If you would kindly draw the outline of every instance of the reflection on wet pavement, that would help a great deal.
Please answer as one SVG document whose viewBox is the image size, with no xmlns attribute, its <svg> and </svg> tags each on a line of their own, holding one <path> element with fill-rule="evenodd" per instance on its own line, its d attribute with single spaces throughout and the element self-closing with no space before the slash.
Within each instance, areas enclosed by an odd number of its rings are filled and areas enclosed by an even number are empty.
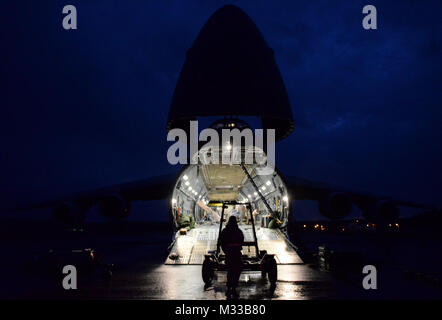
<svg viewBox="0 0 442 320">
<path fill-rule="evenodd" d="M 219 273 L 211 286 L 205 289 L 202 279 L 201 265 L 164 265 L 172 234 L 156 226 L 127 227 L 126 231 L 121 233 L 109 232 L 96 226 L 90 226 L 90 232 L 78 234 L 57 233 L 46 222 L 39 224 L 34 223 L 27 225 L 22 223 L 2 225 L 2 233 L 17 237 L 14 246 L 5 241 L 1 247 L 4 257 L 15 257 L 0 264 L 1 288 L 0 297 L 4 299 L 225 299 L 225 273 Z M 391 258 L 386 260 L 376 259 L 376 255 L 367 255 L 369 263 L 377 266 L 379 290 L 364 290 L 362 286 L 363 270 L 355 270 L 350 275 L 346 272 L 335 274 L 320 271 L 314 267 L 306 264 L 278 264 L 278 279 L 275 290 L 271 293 L 268 281 L 262 281 L 259 273 L 244 273 L 241 278 L 239 289 L 241 299 L 407 299 L 433 299 L 442 297 L 440 282 L 434 282 L 435 278 L 427 278 L 427 274 L 438 274 L 437 253 L 441 243 L 428 240 L 407 239 L 399 238 L 391 247 L 389 251 Z M 62 286 L 62 272 L 49 272 L 43 260 L 38 264 L 32 263 L 36 254 L 47 253 L 48 249 L 62 250 L 73 248 L 93 248 L 97 250 L 97 257 L 102 265 L 114 265 L 112 277 L 103 277 L 99 268 L 91 274 L 78 273 L 78 290 L 64 290 Z M 350 237 L 339 237 L 328 239 L 325 234 L 314 238 L 306 238 L 313 248 L 326 242 L 335 248 L 345 248 L 351 245 L 350 249 L 384 254 L 378 248 L 379 243 L 370 238 Z M 425 273 L 416 273 L 424 268 Z M 412 252 L 420 252 L 419 256 Z"/>
<path fill-rule="evenodd" d="M 205 288 L 201 275 L 201 265 L 195 265 L 178 266 L 164 265 L 150 266 L 146 265 L 135 272 L 127 272 L 115 275 L 108 284 L 101 286 L 96 286 L 92 289 L 84 289 L 82 298 L 115 299 L 204 299 L 215 300 L 226 299 L 225 294 L 226 273 L 219 271 L 210 287 Z M 333 297 L 335 293 L 334 280 L 327 274 L 311 268 L 306 265 L 279 265 L 278 270 L 278 280 L 275 290 L 271 290 L 269 282 L 265 279 L 263 280 L 259 272 L 242 273 L 238 290 L 241 299 L 323 299 Z"/>
</svg>

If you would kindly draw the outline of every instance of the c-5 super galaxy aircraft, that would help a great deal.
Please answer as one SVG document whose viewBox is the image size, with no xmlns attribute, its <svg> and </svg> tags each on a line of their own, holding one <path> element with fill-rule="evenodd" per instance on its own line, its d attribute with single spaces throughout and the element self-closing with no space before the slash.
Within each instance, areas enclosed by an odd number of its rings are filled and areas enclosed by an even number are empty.
<svg viewBox="0 0 442 320">
<path fill-rule="evenodd" d="M 256 211 L 260 227 L 257 234 L 261 247 L 274 253 L 279 263 L 297 263 L 299 258 L 286 238 L 292 200 L 316 200 L 321 214 L 330 219 L 343 218 L 351 212 L 353 204 L 361 209 L 367 220 L 389 223 L 398 218 L 398 206 L 426 207 L 418 204 L 353 192 L 321 183 L 285 176 L 276 168 L 271 175 L 258 175 L 256 171 L 258 165 L 200 164 L 185 164 L 178 176 L 164 176 L 111 186 L 74 195 L 42 204 L 53 208 L 54 217 L 66 223 L 80 223 L 91 206 L 98 205 L 103 215 L 111 219 L 125 218 L 130 212 L 131 201 L 166 199 L 169 204 L 170 218 L 177 235 L 166 263 L 175 264 L 202 263 L 203 253 L 214 248 L 219 220 L 217 208 L 208 207 L 209 201 L 225 201 L 250 202 Z M 210 127 L 216 130 L 250 127 L 245 119 L 256 117 L 262 120 L 262 129 L 275 129 L 275 140 L 279 141 L 287 137 L 293 132 L 295 125 L 287 93 L 272 51 L 252 20 L 238 7 L 229 5 L 221 8 L 210 17 L 187 52 L 171 103 L 167 125 L 167 131 L 178 128 L 189 132 L 189 121 L 205 118 L 215 120 Z M 177 215 L 191 217 L 191 226 L 187 225 L 187 232 L 183 232 Z M 267 229 L 268 218 L 276 215 L 278 223 Z M 230 210 L 245 215 L 243 208 L 239 206 Z M 248 238 L 247 215 L 245 217 L 243 229 Z"/>
</svg>

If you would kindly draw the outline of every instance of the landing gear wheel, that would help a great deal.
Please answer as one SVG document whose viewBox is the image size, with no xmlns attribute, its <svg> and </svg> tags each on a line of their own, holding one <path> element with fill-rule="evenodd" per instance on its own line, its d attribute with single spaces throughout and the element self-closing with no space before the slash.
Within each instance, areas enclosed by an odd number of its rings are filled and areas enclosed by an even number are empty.
<svg viewBox="0 0 442 320">
<path fill-rule="evenodd" d="M 209 259 L 205 259 L 203 263 L 202 270 L 202 277 L 205 284 L 207 285 L 211 284 L 212 281 L 214 276 L 214 272 L 211 261 Z"/>
<path fill-rule="evenodd" d="M 268 275 L 269 281 L 273 287 L 276 283 L 277 279 L 277 264 L 275 259 L 273 258 L 272 258 L 267 261 L 267 263 L 266 270 Z"/>
</svg>

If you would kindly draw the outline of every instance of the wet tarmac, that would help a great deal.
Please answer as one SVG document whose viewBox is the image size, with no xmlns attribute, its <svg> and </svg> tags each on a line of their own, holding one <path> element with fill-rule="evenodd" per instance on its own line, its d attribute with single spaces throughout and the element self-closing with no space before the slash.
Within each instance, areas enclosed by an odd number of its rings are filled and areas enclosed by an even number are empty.
<svg viewBox="0 0 442 320">
<path fill-rule="evenodd" d="M 226 299 L 225 292 L 226 273 L 217 273 L 211 287 L 205 287 L 202 278 L 202 266 L 197 264 L 175 265 L 164 264 L 168 255 L 166 250 L 171 240 L 171 234 L 158 228 L 151 228 L 148 233 L 140 226 L 140 230 L 132 228 L 125 232 L 115 234 L 94 229 L 84 234 L 74 234 L 64 238 L 59 234 L 48 233 L 49 228 L 42 224 L 38 230 L 33 224 L 29 232 L 23 232 L 24 225 L 19 223 L 19 230 L 10 226 L 4 228 L 10 235 L 10 239 L 14 236 L 20 240 L 11 245 L 5 242 L 0 246 L 4 259 L 0 267 L 0 299 L 123 299 L 127 300 L 140 299 L 178 299 L 219 300 Z M 358 269 L 353 279 L 338 277 L 334 274 L 319 270 L 315 264 L 279 264 L 277 286 L 272 290 L 268 281 L 262 279 L 259 272 L 242 273 L 238 290 L 241 299 L 266 299 L 289 300 L 335 299 L 442 299 L 442 288 L 436 278 L 427 276 L 429 272 L 421 274 L 408 267 L 407 271 L 401 262 L 410 260 L 398 260 L 402 255 L 397 256 L 390 255 L 389 263 L 382 263 L 371 260 L 378 268 L 378 290 L 364 290 L 362 286 L 363 273 Z M 38 266 L 30 263 L 30 258 L 51 248 L 56 250 L 64 248 L 95 248 L 101 257 L 100 265 L 114 264 L 111 276 L 105 276 L 98 270 L 92 274 L 78 273 L 78 290 L 63 290 L 62 285 L 63 276 L 61 269 L 50 273 L 39 270 Z M 357 248 L 368 248 L 373 242 L 345 238 L 345 243 L 352 243 L 358 240 Z M 428 258 L 420 260 L 419 270 L 433 265 Z M 388 252 L 400 252 L 396 249 Z M 405 244 L 402 238 L 400 244 Z M 371 251 L 381 252 L 375 249 Z"/>
<path fill-rule="evenodd" d="M 206 288 L 202 280 L 200 265 L 158 265 L 154 266 L 146 264 L 133 271 L 117 274 L 109 281 L 84 287 L 72 292 L 62 292 L 64 298 L 101 299 L 153 299 L 218 300 L 226 299 L 225 293 L 226 273 L 222 272 L 217 273 L 214 280 L 210 286 Z M 288 300 L 327 299 L 342 294 L 339 290 L 343 286 L 337 286 L 335 280 L 328 274 L 311 268 L 305 265 L 280 265 L 278 269 L 278 279 L 276 288 L 272 289 L 267 279 L 262 279 L 261 274 L 254 272 L 248 272 L 241 275 L 238 291 L 241 299 L 269 299 Z"/>
</svg>

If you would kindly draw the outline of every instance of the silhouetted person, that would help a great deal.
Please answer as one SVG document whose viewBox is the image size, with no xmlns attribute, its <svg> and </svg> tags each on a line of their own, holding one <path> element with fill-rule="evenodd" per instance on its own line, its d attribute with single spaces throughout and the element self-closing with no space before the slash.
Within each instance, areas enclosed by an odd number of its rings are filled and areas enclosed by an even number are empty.
<svg viewBox="0 0 442 320">
<path fill-rule="evenodd" d="M 236 290 L 241 272 L 242 266 L 242 244 L 244 240 L 243 232 L 239 229 L 236 218 L 237 217 L 231 216 L 225 228 L 221 233 L 220 238 L 220 243 L 223 250 L 226 256 L 227 276 L 227 290 L 226 295 L 229 299 L 232 295 L 236 298 L 238 295 Z"/>
</svg>

